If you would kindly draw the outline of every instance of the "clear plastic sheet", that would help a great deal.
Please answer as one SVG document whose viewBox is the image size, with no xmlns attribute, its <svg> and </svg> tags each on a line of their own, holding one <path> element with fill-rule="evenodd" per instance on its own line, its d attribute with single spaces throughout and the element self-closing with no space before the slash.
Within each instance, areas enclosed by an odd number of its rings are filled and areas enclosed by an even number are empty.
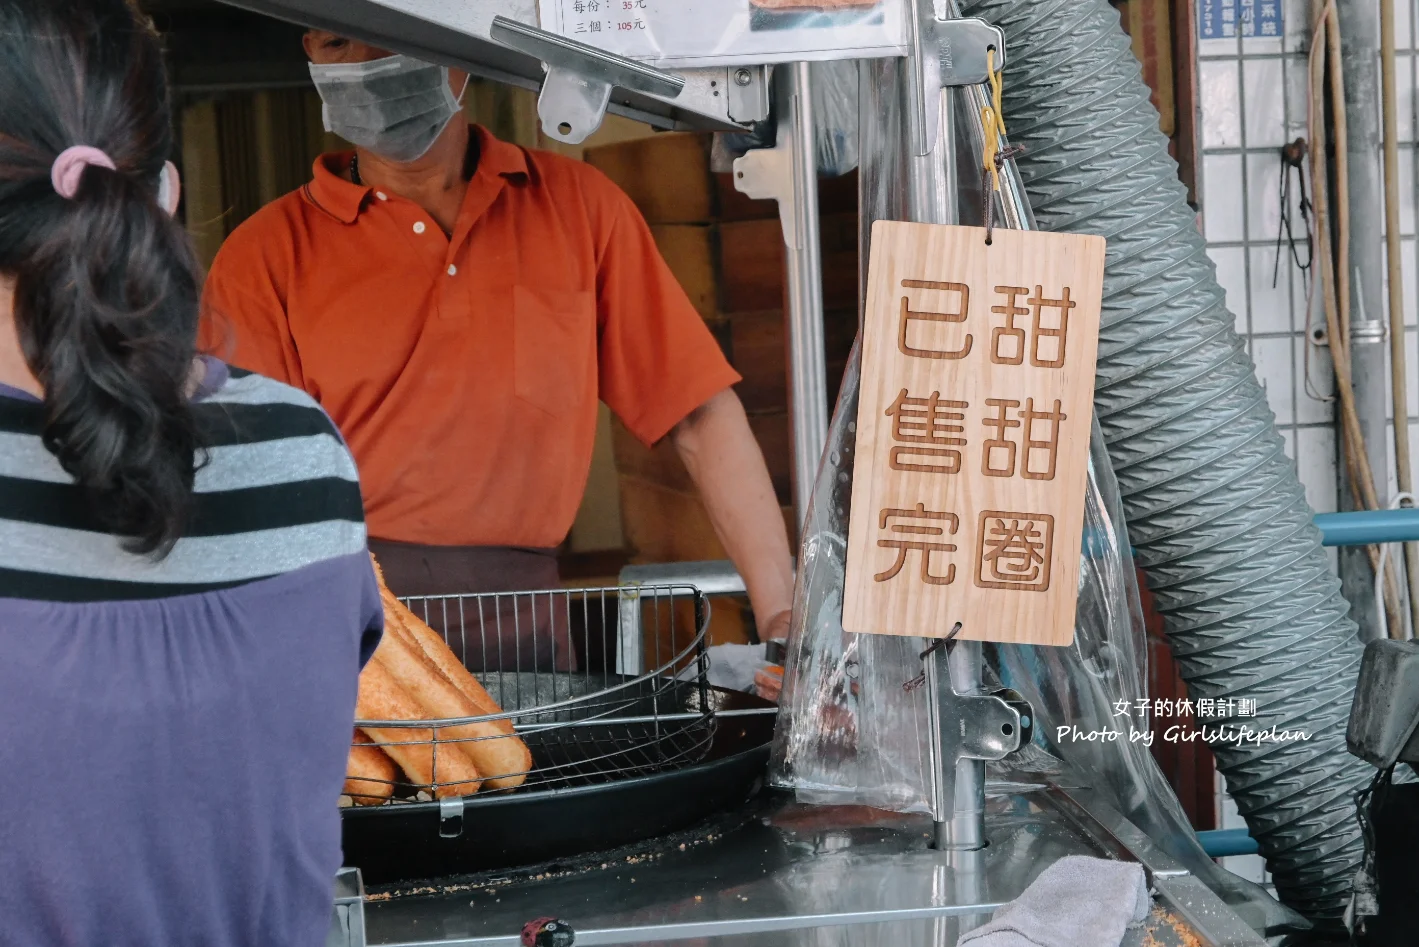
<svg viewBox="0 0 1419 947">
<path fill-rule="evenodd" d="M 849 60 L 832 62 L 814 63 L 810 68 L 817 166 L 820 176 L 837 177 L 847 173 L 858 166 L 858 62 Z"/>
<path fill-rule="evenodd" d="M 1096 421 L 1092 430 L 1075 641 L 1065 648 L 986 644 L 984 681 L 1015 688 L 1033 705 L 1036 719 L 1032 743 L 1008 762 L 988 768 L 997 793 L 1007 784 L 1055 778 L 1090 787 L 1218 893 L 1259 931 L 1305 924 L 1255 886 L 1221 869 L 1204 854 L 1173 792 L 1144 742 L 1127 739 L 1130 729 L 1147 731 L 1148 718 L 1137 706 L 1146 696 L 1146 646 L 1138 589 L 1116 484 Z M 902 685 L 919 674 L 925 639 L 846 634 L 841 627 L 847 525 L 849 521 L 859 381 L 859 351 L 854 348 L 843 382 L 804 530 L 779 722 L 771 763 L 771 780 L 807 801 L 864 805 L 905 812 L 928 812 L 927 688 L 904 689 Z M 874 218 L 904 219 L 904 150 L 895 61 L 863 63 L 861 99 L 863 266 L 869 253 L 865 238 Z M 1122 731 L 1123 738 L 1086 740 L 1074 737 L 1079 734 Z M 960 149 L 962 168 L 974 164 L 967 150 Z"/>
<path fill-rule="evenodd" d="M 810 799 L 868 805 L 898 811 L 928 811 L 927 690 L 902 687 L 920 672 L 925 639 L 846 634 L 840 625 L 856 424 L 859 352 L 854 348 L 829 435 L 828 450 L 817 481 L 804 538 L 779 729 L 774 748 L 773 779 Z M 1075 643 L 1065 649 L 986 644 L 987 678 L 1017 690 L 1035 707 L 1038 718 L 1034 744 L 1022 761 L 1035 771 L 1055 772 L 1066 759 L 1107 778 L 1116 804 L 1127 814 L 1147 801 L 1139 777 L 1152 764 L 1147 752 L 1119 754 L 1117 742 L 1058 740 L 1055 726 L 1077 726 L 1084 732 L 1119 729 L 1115 709 L 1124 701 L 1132 713 L 1146 693 L 1144 631 L 1135 578 L 1125 567 L 1126 540 L 1111 474 L 1097 432 L 1092 439 Z M 1129 718 L 1135 728 L 1146 729 L 1146 721 L 1136 714 Z"/>
</svg>

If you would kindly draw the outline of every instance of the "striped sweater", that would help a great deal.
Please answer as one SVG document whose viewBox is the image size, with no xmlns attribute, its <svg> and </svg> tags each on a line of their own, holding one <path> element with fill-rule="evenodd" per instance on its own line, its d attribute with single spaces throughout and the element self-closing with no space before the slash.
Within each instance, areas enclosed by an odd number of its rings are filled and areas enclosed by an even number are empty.
<svg viewBox="0 0 1419 947">
<path fill-rule="evenodd" d="M 75 601 L 145 598 L 208 591 L 295 570 L 319 561 L 362 551 L 366 544 L 356 467 L 331 421 L 310 397 L 271 380 L 210 361 L 208 382 L 193 408 L 209 458 L 196 474 L 194 513 L 186 534 L 163 561 L 127 554 L 96 519 L 82 491 L 40 441 L 44 407 L 36 400 L 11 397 L 0 399 L 0 596 Z"/>
<path fill-rule="evenodd" d="M 189 944 L 211 947 L 318 947 L 329 925 L 332 878 L 341 861 L 338 811 L 360 667 L 377 642 L 382 613 L 368 556 L 356 468 L 333 424 L 308 395 L 211 360 L 194 409 L 208 456 L 197 474 L 194 513 L 185 534 L 162 561 L 131 554 L 96 521 L 87 497 L 41 444 L 43 405 L 0 385 L 0 770 L 25 797 L 0 816 L 0 947 Z"/>
</svg>

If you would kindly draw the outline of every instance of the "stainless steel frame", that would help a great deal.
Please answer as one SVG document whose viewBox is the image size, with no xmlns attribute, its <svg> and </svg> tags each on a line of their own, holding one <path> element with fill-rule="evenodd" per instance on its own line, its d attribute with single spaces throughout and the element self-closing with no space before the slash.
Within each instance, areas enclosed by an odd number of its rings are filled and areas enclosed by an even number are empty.
<svg viewBox="0 0 1419 947">
<path fill-rule="evenodd" d="M 611 64 L 616 74 L 640 73 L 649 83 L 613 81 L 605 110 L 667 129 L 742 130 L 741 122 L 761 116 L 730 117 L 728 90 L 736 69 L 728 67 L 687 70 L 670 74 L 537 29 L 536 0 L 221 0 L 226 3 L 304 26 L 325 29 L 444 65 L 460 68 L 480 77 L 536 91 L 544 88 L 547 45 L 558 47 L 550 65 L 583 74 Z M 524 27 L 517 33 L 541 38 L 535 55 L 525 51 L 533 46 L 512 47 L 494 37 L 494 21 L 500 17 Z M 572 133 L 561 133 L 554 124 L 549 135 L 566 140 L 595 131 L 595 126 L 574 128 Z M 678 94 L 663 84 L 668 80 L 684 82 Z M 759 74 L 750 68 L 751 85 Z"/>
<path fill-rule="evenodd" d="M 818 466 L 826 442 L 828 415 L 821 253 L 814 118 L 810 63 L 792 64 L 784 71 L 781 115 L 789 118 L 779 126 L 781 135 L 786 124 L 792 146 L 791 182 L 794 222 L 787 255 L 789 376 L 795 516 L 800 528 L 806 520 Z"/>
<path fill-rule="evenodd" d="M 615 671 L 621 674 L 640 674 L 643 670 L 641 662 L 644 651 L 644 636 L 641 608 L 629 607 L 643 591 L 668 586 L 691 586 L 706 597 L 727 596 L 742 596 L 746 594 L 746 585 L 731 561 L 708 561 L 630 566 L 623 569 L 619 577 L 622 606 L 618 614 Z"/>
<path fill-rule="evenodd" d="M 776 74 L 778 123 L 774 148 L 751 151 L 734 162 L 735 188 L 752 198 L 776 200 L 786 252 L 786 278 L 789 299 L 785 317 L 788 342 L 789 397 L 793 446 L 793 485 L 796 520 L 800 526 L 805 522 L 818 464 L 825 446 L 828 423 L 819 212 L 810 63 L 798 63 L 780 67 Z"/>
<path fill-rule="evenodd" d="M 744 825 L 714 838 L 673 841 L 659 851 L 634 853 L 564 874 L 533 872 L 519 878 L 480 878 L 446 889 L 367 904 L 368 943 L 380 947 L 515 947 L 522 923 L 553 914 L 572 924 L 578 945 L 670 943 L 692 939 L 712 945 L 925 945 L 947 947 L 1021 892 L 1046 865 L 1067 853 L 1116 858 L 1142 863 L 1156 898 L 1148 927 L 1131 929 L 1125 945 L 1263 947 L 1264 942 L 1223 902 L 1090 790 L 1039 783 L 993 785 L 987 798 L 991 846 L 972 852 L 948 852 L 930 848 L 931 824 L 925 817 L 890 814 L 866 809 L 804 806 L 777 798 L 753 814 Z"/>
<path fill-rule="evenodd" d="M 335 884 L 335 901 L 331 928 L 327 937 L 326 947 L 365 947 L 367 941 L 364 922 L 364 905 L 365 891 L 359 870 L 352 868 L 342 868 L 337 874 Z"/>
<path fill-rule="evenodd" d="M 689 939 L 720 945 L 916 943 L 947 947 L 1021 891 L 1045 864 L 1067 853 L 1093 854 L 1141 862 L 1157 895 L 1152 929 L 1132 931 L 1124 943 L 1202 944 L 1214 947 L 1259 947 L 1263 942 L 1219 899 L 1094 793 L 1054 783 L 987 788 L 982 760 L 942 737 L 949 719 L 959 719 L 962 700 L 981 700 L 979 647 L 966 644 L 932 654 L 927 675 L 940 697 L 933 729 L 938 771 L 932 819 L 776 802 L 746 827 L 717 838 L 687 840 L 674 849 L 629 857 L 563 876 L 552 874 L 435 889 L 420 897 L 374 900 L 363 897 L 358 875 L 343 873 L 330 944 L 393 947 L 514 947 L 523 922 L 557 913 L 577 927 L 579 944 L 661 943 Z M 335 31 L 528 89 L 554 89 L 541 114 L 553 136 L 578 141 L 606 109 L 662 127 L 737 130 L 757 117 L 768 70 L 758 66 L 693 70 L 674 76 L 537 31 L 532 0 L 228 0 L 232 5 Z M 741 169 L 741 180 L 765 160 L 781 207 L 790 250 L 790 340 L 798 510 L 803 515 L 826 431 L 826 381 L 822 368 L 822 303 L 809 67 L 797 64 L 782 69 L 783 118 L 776 157 L 752 157 Z M 953 85 L 967 85 L 972 137 L 980 144 L 979 107 L 984 101 L 979 46 L 995 44 L 998 63 L 1004 63 L 1003 36 L 987 23 L 936 18 L 937 0 L 914 0 L 910 133 L 912 143 L 911 214 L 914 219 L 947 224 L 956 221 Z M 1027 228 L 1033 223 L 1013 166 L 1006 166 L 1000 199 L 1004 226 Z M 641 675 L 641 628 L 624 624 L 618 628 L 619 672 Z M 743 591 L 736 574 L 720 568 L 712 578 L 726 592 Z M 634 587 L 617 590 L 623 602 L 638 595 Z"/>
</svg>

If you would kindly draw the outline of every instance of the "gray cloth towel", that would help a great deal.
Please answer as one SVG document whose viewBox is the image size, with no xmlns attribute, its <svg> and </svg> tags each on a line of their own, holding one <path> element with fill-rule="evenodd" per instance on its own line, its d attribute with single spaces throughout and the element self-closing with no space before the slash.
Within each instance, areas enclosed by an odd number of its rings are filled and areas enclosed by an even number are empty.
<svg viewBox="0 0 1419 947">
<path fill-rule="evenodd" d="M 957 944 L 978 947 L 1119 947 L 1127 927 L 1146 919 L 1150 906 L 1143 868 L 1138 864 L 1079 856 L 1066 856 L 1045 869 L 1017 899 L 999 908 L 990 922 L 961 936 Z"/>
</svg>

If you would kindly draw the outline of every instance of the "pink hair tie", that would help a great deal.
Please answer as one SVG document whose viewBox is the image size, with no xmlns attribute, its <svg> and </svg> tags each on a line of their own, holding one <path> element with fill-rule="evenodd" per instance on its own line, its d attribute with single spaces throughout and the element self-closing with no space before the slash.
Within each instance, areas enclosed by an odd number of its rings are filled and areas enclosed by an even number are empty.
<svg viewBox="0 0 1419 947">
<path fill-rule="evenodd" d="M 78 189 L 84 168 L 88 166 L 97 166 L 109 169 L 116 169 L 114 162 L 106 153 L 95 147 L 81 145 L 68 148 L 59 154 L 52 165 L 51 181 L 55 191 L 66 199 L 73 199 Z"/>
</svg>

